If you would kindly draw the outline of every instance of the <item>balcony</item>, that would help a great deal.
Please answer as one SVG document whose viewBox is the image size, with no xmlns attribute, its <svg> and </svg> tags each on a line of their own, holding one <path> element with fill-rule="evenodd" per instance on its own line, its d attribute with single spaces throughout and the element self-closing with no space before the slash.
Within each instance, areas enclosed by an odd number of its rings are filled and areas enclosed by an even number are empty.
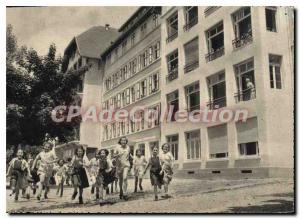
<svg viewBox="0 0 300 219">
<path fill-rule="evenodd" d="M 172 41 L 177 38 L 178 34 L 178 32 L 175 32 L 173 33 L 167 37 L 166 42 L 168 43 Z"/>
<path fill-rule="evenodd" d="M 253 88 L 250 88 L 243 90 L 236 93 L 235 92 L 234 98 L 235 96 L 236 103 L 243 101 L 247 101 L 253 99 L 257 98 L 256 97 L 256 90 Z"/>
<path fill-rule="evenodd" d="M 217 49 L 218 50 L 212 51 L 210 52 L 205 55 L 206 61 L 207 62 L 213 61 L 214 60 L 218 58 L 219 57 L 223 56 L 224 54 L 224 47 L 221 47 Z"/>
<path fill-rule="evenodd" d="M 199 67 L 199 61 L 198 60 L 193 62 L 192 62 L 185 65 L 184 69 L 184 73 L 187 73 Z"/>
<path fill-rule="evenodd" d="M 244 46 L 252 42 L 253 39 L 252 34 L 253 33 L 248 33 L 244 34 L 240 37 L 233 40 L 232 43 L 234 49 L 236 49 Z"/>
<path fill-rule="evenodd" d="M 171 71 L 169 73 L 166 78 L 167 82 L 171 82 L 173 80 L 178 78 L 178 68 L 176 68 Z"/>
<path fill-rule="evenodd" d="M 194 26 L 198 23 L 198 17 L 196 17 L 192 19 L 187 23 L 185 24 L 183 28 L 185 32 L 192 28 Z"/>
<path fill-rule="evenodd" d="M 221 108 L 226 106 L 226 96 L 212 100 L 207 103 L 207 107 L 211 110 L 213 110 Z"/>
</svg>

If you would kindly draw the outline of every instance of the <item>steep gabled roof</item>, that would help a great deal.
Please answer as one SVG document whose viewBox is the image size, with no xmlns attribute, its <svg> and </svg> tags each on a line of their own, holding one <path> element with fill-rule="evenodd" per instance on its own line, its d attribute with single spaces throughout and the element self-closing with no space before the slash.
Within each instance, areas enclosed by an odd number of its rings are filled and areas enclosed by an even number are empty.
<svg viewBox="0 0 300 219">
<path fill-rule="evenodd" d="M 65 50 L 64 54 L 68 56 L 71 54 L 74 49 L 78 48 L 79 54 L 86 57 L 93 58 L 100 58 L 100 56 L 111 44 L 119 35 L 120 34 L 117 29 L 110 27 L 107 31 L 105 27 L 101 26 L 95 26 L 77 36 L 73 38 Z"/>
</svg>

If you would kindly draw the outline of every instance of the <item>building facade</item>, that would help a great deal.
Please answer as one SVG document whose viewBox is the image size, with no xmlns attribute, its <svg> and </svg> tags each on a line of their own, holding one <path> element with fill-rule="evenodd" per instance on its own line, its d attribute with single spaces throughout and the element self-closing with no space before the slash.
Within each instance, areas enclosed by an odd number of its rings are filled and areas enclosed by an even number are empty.
<svg viewBox="0 0 300 219">
<path fill-rule="evenodd" d="M 169 142 L 175 159 L 175 175 L 187 177 L 256 177 L 291 176 L 294 164 L 293 119 L 294 99 L 294 28 L 294 12 L 291 7 L 190 7 L 141 7 L 119 28 L 117 36 L 103 47 L 95 61 L 94 73 L 87 73 L 84 78 L 83 97 L 82 103 L 86 106 L 97 103 L 102 110 L 124 110 L 128 112 L 133 108 L 142 106 L 147 110 L 157 110 L 174 109 L 169 121 L 156 119 L 150 122 L 143 119 L 145 111 L 135 111 L 142 120 L 135 122 L 127 119 L 120 121 L 115 120 L 93 124 L 85 122 L 81 126 L 80 142 L 92 147 L 105 148 L 112 152 L 117 145 L 120 137 L 127 136 L 132 153 L 139 148 L 149 158 L 153 146 Z M 248 115 L 246 122 L 237 121 L 196 123 L 191 121 L 181 122 L 174 121 L 176 112 L 184 110 L 191 113 L 205 107 L 212 113 L 228 109 L 232 110 L 247 109 Z"/>
<path fill-rule="evenodd" d="M 286 7 L 164 7 L 162 14 L 161 35 L 162 59 L 161 104 L 162 108 L 173 106 L 175 111 L 185 109 L 192 111 L 206 105 L 212 111 L 228 108 L 232 110 L 243 108 L 249 111 L 247 122 L 240 122 L 230 121 L 226 123 L 217 122 L 213 123 L 171 122 L 161 124 L 161 142 L 170 142 L 176 161 L 177 173 L 186 176 L 238 176 L 268 176 L 291 175 L 293 170 L 293 96 L 294 92 L 293 43 L 293 9 Z"/>
<path fill-rule="evenodd" d="M 120 36 L 102 55 L 105 62 L 102 96 L 102 110 L 125 110 L 128 112 L 135 107 L 143 106 L 146 110 L 156 109 L 160 109 L 160 68 L 161 64 L 160 57 L 161 56 L 160 43 L 161 36 L 160 21 L 161 7 L 141 7 L 119 28 Z M 127 136 L 132 155 L 139 148 L 147 158 L 150 154 L 151 148 L 156 145 L 160 145 L 160 128 L 158 120 L 149 123 L 144 120 L 143 110 L 136 110 L 135 116 L 141 121 L 133 121 L 129 119 L 120 121 L 112 120 L 101 124 L 101 147 L 113 151 L 118 144 L 118 141 L 121 136 Z"/>
</svg>

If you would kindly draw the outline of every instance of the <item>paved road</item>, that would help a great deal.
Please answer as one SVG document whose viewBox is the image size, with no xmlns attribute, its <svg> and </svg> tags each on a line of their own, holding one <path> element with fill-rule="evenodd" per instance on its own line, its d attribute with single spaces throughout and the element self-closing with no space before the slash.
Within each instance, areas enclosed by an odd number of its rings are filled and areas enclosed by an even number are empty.
<svg viewBox="0 0 300 219">
<path fill-rule="evenodd" d="M 110 195 L 109 199 L 113 204 L 101 206 L 90 198 L 90 190 L 89 188 L 84 191 L 84 205 L 80 205 L 75 201 L 70 200 L 72 192 L 72 188 L 67 188 L 63 198 L 56 197 L 54 188 L 50 193 L 48 200 L 38 201 L 34 196 L 29 202 L 25 199 L 20 199 L 16 204 L 9 195 L 11 191 L 7 190 L 7 212 L 23 213 L 27 212 L 44 213 L 136 213 L 148 213 L 152 212 L 163 213 L 169 212 L 174 213 L 268 213 L 292 213 L 294 210 L 294 184 L 292 179 L 258 179 L 236 180 L 207 180 L 185 179 L 173 179 L 170 189 L 170 194 L 172 198 L 165 200 L 161 199 L 155 203 L 153 199 L 152 189 L 148 180 L 145 180 L 144 187 L 145 192 L 136 194 L 130 193 L 130 197 L 128 201 L 119 200 L 117 194 Z M 133 182 L 131 179 L 129 185 L 129 191 L 132 192 Z"/>
</svg>

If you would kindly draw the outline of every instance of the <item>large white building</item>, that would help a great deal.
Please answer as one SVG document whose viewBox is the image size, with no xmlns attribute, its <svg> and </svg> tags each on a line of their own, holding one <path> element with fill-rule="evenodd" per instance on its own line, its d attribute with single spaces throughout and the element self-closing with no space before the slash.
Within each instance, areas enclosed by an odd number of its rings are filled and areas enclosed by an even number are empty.
<svg viewBox="0 0 300 219">
<path fill-rule="evenodd" d="M 294 10 L 288 7 L 140 7 L 119 29 L 119 33 L 111 28 L 114 33 L 110 40 L 106 39 L 97 56 L 93 58 L 94 71 L 86 73 L 84 80 L 82 106 L 96 105 L 103 109 L 130 109 L 136 106 L 144 106 L 148 109 L 164 109 L 172 107 L 176 110 L 186 110 L 190 112 L 204 106 L 208 107 L 211 111 L 226 109 L 247 109 L 249 114 L 246 122 L 230 121 L 226 123 L 161 122 L 157 121 L 150 123 L 143 120 L 136 123 L 129 121 L 98 123 L 82 123 L 80 133 L 80 142 L 89 146 L 113 150 L 121 136 L 127 136 L 133 153 L 138 147 L 145 153 L 146 157 L 150 156 L 153 146 L 168 142 L 172 145 L 171 150 L 175 158 L 175 172 L 178 176 L 193 177 L 251 177 L 292 176 L 294 164 L 293 118 L 294 100 L 294 38 Z"/>
</svg>

